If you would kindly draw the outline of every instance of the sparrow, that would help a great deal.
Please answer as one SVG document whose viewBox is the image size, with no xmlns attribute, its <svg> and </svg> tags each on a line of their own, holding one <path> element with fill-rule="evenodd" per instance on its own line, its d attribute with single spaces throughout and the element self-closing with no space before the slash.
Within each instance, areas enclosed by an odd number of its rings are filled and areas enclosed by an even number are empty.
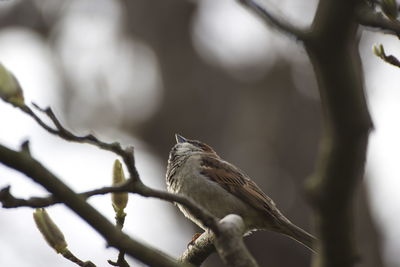
<svg viewBox="0 0 400 267">
<path fill-rule="evenodd" d="M 201 207 L 206 210 L 218 219 L 222 219 L 229 214 L 236 214 L 242 217 L 245 225 L 247 234 L 257 230 L 271 230 L 286 235 L 302 244 L 315 253 L 314 246 L 315 237 L 305 231 L 292 223 L 278 210 L 274 201 L 270 198 L 242 171 L 230 163 L 224 160 L 208 145 L 196 140 L 190 140 L 176 134 L 176 143 L 170 151 L 166 175 L 167 190 L 172 193 L 183 195 L 191 199 Z M 201 221 L 182 205 L 176 204 L 183 214 L 201 228 L 207 230 Z"/>
</svg>

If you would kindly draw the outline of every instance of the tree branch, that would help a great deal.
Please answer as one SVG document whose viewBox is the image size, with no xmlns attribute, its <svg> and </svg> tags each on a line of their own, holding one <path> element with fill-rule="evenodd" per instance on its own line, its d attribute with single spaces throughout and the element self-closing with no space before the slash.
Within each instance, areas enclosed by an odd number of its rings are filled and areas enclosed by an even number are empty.
<svg viewBox="0 0 400 267">
<path fill-rule="evenodd" d="M 218 222 L 211 214 L 199 207 L 191 200 L 183 196 L 169 193 L 169 192 L 157 190 L 150 188 L 139 182 L 132 182 L 132 180 L 128 180 L 124 184 L 117 186 L 102 187 L 98 189 L 92 190 L 78 194 L 76 194 L 85 200 L 90 197 L 97 195 L 102 195 L 115 192 L 126 192 L 135 193 L 145 197 L 152 197 L 171 202 L 172 203 L 178 203 L 183 205 L 189 209 L 208 227 L 217 234 L 219 233 Z M 10 186 L 7 186 L 0 191 L 0 201 L 4 208 L 11 208 L 24 207 L 41 208 L 60 203 L 65 203 L 62 199 L 56 197 L 56 195 L 52 195 L 44 198 L 34 197 L 27 199 L 22 199 L 14 197 L 10 192 Z M 0 156 L 0 162 L 2 161 Z"/>
<path fill-rule="evenodd" d="M 215 236 L 212 232 L 206 231 L 195 241 L 194 245 L 189 247 L 178 260 L 180 262 L 189 263 L 199 267 L 207 257 L 217 249 L 219 255 L 226 266 L 256 267 L 258 264 L 246 248 L 243 241 L 243 236 L 245 232 L 245 226 L 241 217 L 235 214 L 231 214 L 226 216 L 219 222 L 220 234 L 219 236 Z"/>
<path fill-rule="evenodd" d="M 353 224 L 353 199 L 354 193 L 363 176 L 369 132 L 372 126 L 364 94 L 363 81 L 357 36 L 358 24 L 356 17 L 356 12 L 361 1 L 355 0 L 320 0 L 309 37 L 304 43 L 316 73 L 320 93 L 323 112 L 324 132 L 320 142 L 320 151 L 314 174 L 307 181 L 307 187 L 311 202 L 315 212 L 315 222 L 318 239 L 317 245 L 319 253 L 314 256 L 318 267 L 329 267 L 334 266 L 349 267 L 354 266 L 357 259 L 354 239 Z"/>
<path fill-rule="evenodd" d="M 195 204 L 192 200 L 185 197 L 177 194 L 173 194 L 163 191 L 152 189 L 142 184 L 138 184 L 140 185 L 135 186 L 135 192 L 143 196 L 148 197 L 153 197 L 161 199 L 172 202 L 175 202 L 183 205 L 191 211 L 197 218 L 201 220 L 204 225 L 210 229 L 218 236 L 220 231 L 218 224 L 218 220 L 207 211 L 201 208 Z"/>
<path fill-rule="evenodd" d="M 0 162 L 23 173 L 45 188 L 64 203 L 90 225 L 107 241 L 108 245 L 124 251 L 131 256 L 138 259 L 143 262 L 152 266 L 173 266 L 175 267 L 183 265 L 177 263 L 174 259 L 161 252 L 156 249 L 132 239 L 117 228 L 112 224 L 100 213 L 74 192 L 53 174 L 46 169 L 43 165 L 34 159 L 27 152 L 17 152 L 0 145 Z"/>
<path fill-rule="evenodd" d="M 18 198 L 12 195 L 10 191 L 11 186 L 7 186 L 0 190 L 0 202 L 2 203 L 2 207 L 5 208 L 32 207 L 30 208 L 44 208 L 56 204 L 62 203 L 62 201 L 56 198 L 52 195 L 45 197 L 32 197 L 28 199 L 24 199 Z M 103 188 L 92 190 L 78 194 L 81 197 L 85 200 L 93 196 L 98 195 L 102 195 L 115 192 L 128 192 L 130 187 L 130 183 L 125 183 L 125 184 L 118 186 L 103 187 Z"/>
<path fill-rule="evenodd" d="M 219 255 L 226 266 L 245 267 L 258 267 L 257 263 L 245 246 L 243 240 L 243 236 L 245 233 L 245 227 L 243 219 L 239 216 L 234 214 L 229 214 L 222 219 L 219 223 L 220 229 L 220 235 L 216 237 L 214 244 Z"/>
<path fill-rule="evenodd" d="M 198 266 L 202 264 L 211 253 L 215 252 L 214 241 L 214 235 L 212 235 L 206 231 L 195 241 L 194 245 L 188 247 L 187 249 L 178 260 L 179 262 L 192 264 Z M 63 202 L 53 196 L 43 197 L 32 197 L 28 199 L 23 199 L 13 196 L 10 191 L 10 185 L 0 190 L 0 200 L 3 208 L 16 208 L 20 207 L 43 208 Z M 85 200 L 88 198 L 98 195 L 102 195 L 115 192 L 126 192 L 137 193 L 132 191 L 132 187 L 129 181 L 121 185 L 115 186 L 105 187 L 77 194 Z"/>
<path fill-rule="evenodd" d="M 379 13 L 370 8 L 366 6 L 365 7 L 359 8 L 357 11 L 357 17 L 358 21 L 361 25 L 366 26 L 373 30 L 375 29 L 376 30 L 382 33 L 391 34 L 398 36 L 400 35 L 400 22 L 396 20 L 391 20 L 386 17 L 381 13 Z"/>
<path fill-rule="evenodd" d="M 303 30 L 296 27 L 288 22 L 283 20 L 282 18 L 278 18 L 265 8 L 253 0 L 237 0 L 246 7 L 254 12 L 266 22 L 267 24 L 297 40 L 303 40 L 307 38 L 307 34 L 306 30 Z"/>
<path fill-rule="evenodd" d="M 213 243 L 214 243 L 215 236 L 206 230 L 202 235 L 195 240 L 194 244 L 188 247 L 187 249 L 178 259 L 179 262 L 188 263 L 192 264 L 196 266 L 200 266 L 208 257 L 210 254 L 216 251 Z"/>
<path fill-rule="evenodd" d="M 108 143 L 102 141 L 93 135 L 89 134 L 84 136 L 77 136 L 72 133 L 62 126 L 62 125 L 55 115 L 51 108 L 48 107 L 44 109 L 40 107 L 34 103 L 32 103 L 35 108 L 42 112 L 54 123 L 55 129 L 48 125 L 36 115 L 30 107 L 26 105 L 18 106 L 21 110 L 30 116 L 43 128 L 50 133 L 68 141 L 80 143 L 85 143 L 93 145 L 98 147 L 98 148 L 112 152 L 120 156 L 123 160 L 127 168 L 131 178 L 135 180 L 141 180 L 135 166 L 135 161 L 133 155 L 133 147 L 129 147 L 124 150 L 118 142 Z"/>
</svg>

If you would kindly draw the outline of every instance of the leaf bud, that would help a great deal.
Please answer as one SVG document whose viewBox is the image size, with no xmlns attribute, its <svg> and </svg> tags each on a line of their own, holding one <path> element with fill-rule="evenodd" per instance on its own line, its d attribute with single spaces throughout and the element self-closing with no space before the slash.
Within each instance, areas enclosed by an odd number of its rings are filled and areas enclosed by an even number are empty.
<svg viewBox="0 0 400 267">
<path fill-rule="evenodd" d="M 112 205 L 116 213 L 123 212 L 124 209 L 127 205 L 128 199 L 128 195 L 127 191 L 122 193 L 112 193 L 111 195 L 112 201 Z M 114 163 L 113 168 L 113 178 L 112 185 L 115 186 L 119 185 L 125 182 L 126 180 L 122 166 L 121 162 L 117 159 Z"/>
<path fill-rule="evenodd" d="M 37 227 L 42 234 L 44 238 L 51 247 L 56 250 L 57 253 L 63 253 L 67 247 L 67 243 L 66 242 L 63 234 L 57 226 L 52 220 L 44 208 L 37 208 L 33 214 L 33 217 Z"/>
<path fill-rule="evenodd" d="M 23 92 L 19 84 L 19 83 L 12 73 L 10 72 L 0 63 L 0 98 L 1 98 L 5 101 L 15 106 L 16 106 L 20 107 L 24 105 L 24 101 Z"/>
</svg>

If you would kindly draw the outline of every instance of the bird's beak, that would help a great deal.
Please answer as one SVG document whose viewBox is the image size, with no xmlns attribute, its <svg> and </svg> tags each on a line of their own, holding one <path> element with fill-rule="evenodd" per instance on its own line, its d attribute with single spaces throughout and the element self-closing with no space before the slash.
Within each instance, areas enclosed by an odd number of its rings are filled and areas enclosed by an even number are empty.
<svg viewBox="0 0 400 267">
<path fill-rule="evenodd" d="M 178 134 L 175 134 L 176 142 L 178 143 L 182 143 L 187 142 L 187 139 Z"/>
</svg>

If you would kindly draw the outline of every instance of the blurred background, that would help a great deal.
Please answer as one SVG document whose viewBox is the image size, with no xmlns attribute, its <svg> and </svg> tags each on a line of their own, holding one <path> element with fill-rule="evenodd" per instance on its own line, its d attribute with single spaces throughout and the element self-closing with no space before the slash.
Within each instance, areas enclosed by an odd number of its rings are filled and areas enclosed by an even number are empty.
<svg viewBox="0 0 400 267">
<path fill-rule="evenodd" d="M 302 184 L 313 170 L 321 128 L 320 104 L 314 75 L 305 51 L 294 41 L 270 29 L 258 18 L 232 0 L 131 0 L 127 1 L 107 0 L 0 0 L 0 60 L 18 79 L 22 85 L 27 103 L 34 102 L 42 106 L 51 106 L 64 124 L 77 134 L 93 133 L 104 140 L 134 145 L 137 167 L 144 183 L 165 190 L 164 178 L 169 150 L 174 144 L 174 133 L 209 143 L 225 159 L 240 167 L 276 202 L 278 206 L 294 223 L 312 232 L 311 211 L 306 202 Z M 355 210 L 357 240 L 360 257 L 359 266 L 400 266 L 398 254 L 400 247 L 400 197 L 398 193 L 400 172 L 398 161 L 400 128 L 400 94 L 398 69 L 388 65 L 373 55 L 371 48 L 374 43 L 383 43 L 388 53 L 400 51 L 399 41 L 388 35 L 360 31 L 360 45 L 368 100 L 375 126 L 370 143 L 365 181 L 357 192 Z M 115 156 L 90 146 L 69 143 L 49 135 L 28 117 L 5 103 L 0 103 L 0 143 L 15 149 L 26 139 L 30 139 L 32 154 L 76 191 L 84 191 L 110 184 L 112 166 Z M 131 236 L 158 248 L 175 257 L 181 254 L 197 228 L 182 216 L 172 204 L 131 195 L 124 229 Z M 0 266 L 74 266 L 49 248 L 34 225 L 30 207 L 10 210 L 0 209 Z M 117 259 L 117 250 L 105 248 L 105 242 L 89 227 L 65 207 L 57 205 L 47 210 L 64 233 L 71 251 L 83 260 L 91 260 L 99 266 L 107 266 L 106 259 Z M 247 245 L 261 266 L 310 266 L 310 253 L 299 244 L 285 237 L 269 232 L 258 232 L 246 238 Z M 318 1 L 260 0 L 265 6 L 297 25 L 306 26 L 310 24 Z M 19 197 L 46 196 L 44 190 L 16 172 L 0 165 L 0 187 L 11 185 L 12 193 Z M 112 221 L 114 216 L 109 196 L 92 197 L 89 201 Z M 206 261 L 205 266 L 221 266 L 215 254 Z M 139 262 L 129 259 L 133 266 L 142 266 Z"/>
</svg>

